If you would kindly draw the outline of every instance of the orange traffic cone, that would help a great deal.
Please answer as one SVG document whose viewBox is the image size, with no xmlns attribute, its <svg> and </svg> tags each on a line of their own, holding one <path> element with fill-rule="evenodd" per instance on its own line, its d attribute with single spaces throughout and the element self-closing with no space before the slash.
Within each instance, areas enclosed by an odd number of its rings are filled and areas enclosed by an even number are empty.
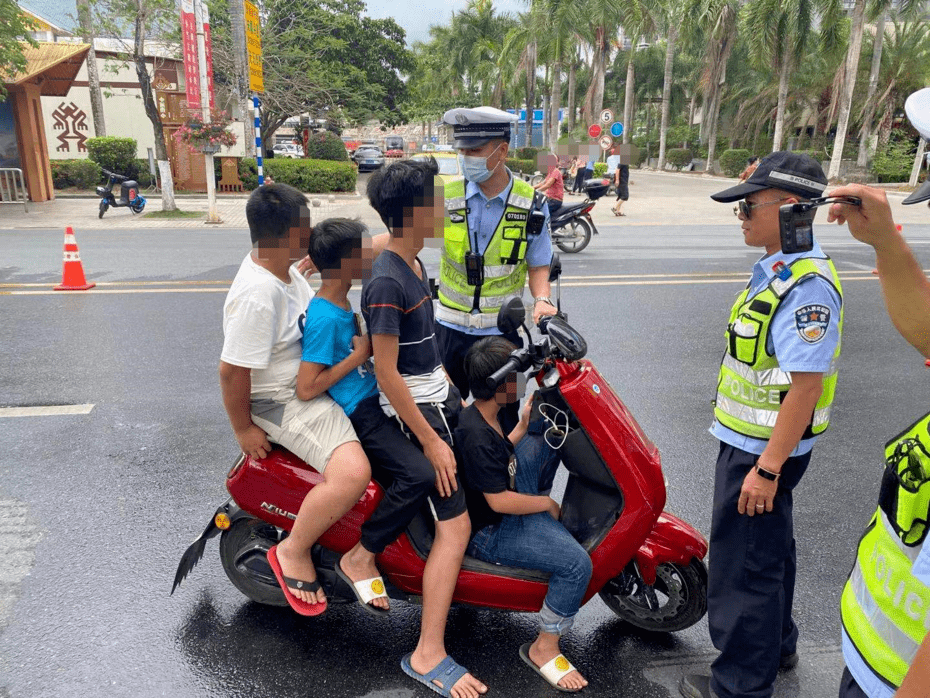
<svg viewBox="0 0 930 698">
<path fill-rule="evenodd" d="M 66 290 L 87 290 L 94 287 L 96 283 L 88 283 L 85 277 L 76 241 L 72 227 L 68 226 L 65 231 L 63 261 L 63 279 L 61 284 L 55 287 L 55 291 Z"/>
</svg>

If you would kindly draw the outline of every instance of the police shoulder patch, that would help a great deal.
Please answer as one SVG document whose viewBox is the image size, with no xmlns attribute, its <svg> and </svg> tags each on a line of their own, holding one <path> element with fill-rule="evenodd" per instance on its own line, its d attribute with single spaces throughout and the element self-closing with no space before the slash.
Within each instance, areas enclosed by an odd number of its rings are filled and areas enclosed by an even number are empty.
<svg viewBox="0 0 930 698">
<path fill-rule="evenodd" d="M 453 223 L 461 223 L 465 221 L 465 216 L 460 213 L 450 213 L 450 221 Z"/>
<path fill-rule="evenodd" d="M 831 316 L 831 308 L 821 305 L 806 305 L 796 309 L 795 314 L 796 329 L 801 339 L 810 344 L 818 343 L 826 336 Z"/>
</svg>

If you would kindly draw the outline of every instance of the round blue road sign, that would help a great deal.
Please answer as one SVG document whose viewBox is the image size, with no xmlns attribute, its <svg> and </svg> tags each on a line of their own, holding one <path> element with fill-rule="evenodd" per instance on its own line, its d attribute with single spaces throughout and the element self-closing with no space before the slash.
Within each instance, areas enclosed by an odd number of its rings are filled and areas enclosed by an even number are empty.
<svg viewBox="0 0 930 698">
<path fill-rule="evenodd" d="M 623 124 L 620 122 L 614 122 L 610 128 L 610 132 L 612 136 L 616 137 L 620 137 L 623 133 Z"/>
</svg>

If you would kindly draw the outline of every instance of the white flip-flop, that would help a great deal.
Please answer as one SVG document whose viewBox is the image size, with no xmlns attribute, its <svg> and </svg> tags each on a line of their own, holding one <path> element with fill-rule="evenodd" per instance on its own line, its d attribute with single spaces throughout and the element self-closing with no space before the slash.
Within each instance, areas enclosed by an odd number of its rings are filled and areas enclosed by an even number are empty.
<svg viewBox="0 0 930 698">
<path fill-rule="evenodd" d="M 565 656 L 560 654 L 539 668 L 529 656 L 529 648 L 534 644 L 529 642 L 520 647 L 520 656 L 532 669 L 546 680 L 551 686 L 559 691 L 564 692 L 577 693 L 583 689 L 576 689 L 564 688 L 557 683 L 568 674 L 577 670 Z"/>
<path fill-rule="evenodd" d="M 390 613 L 389 609 L 379 608 L 371 605 L 370 601 L 379 598 L 389 598 L 386 592 L 383 579 L 379 576 L 369 579 L 353 582 L 341 568 L 340 561 L 335 564 L 335 572 L 349 587 L 353 592 L 361 606 L 371 614 L 379 616 L 384 616 Z"/>
</svg>

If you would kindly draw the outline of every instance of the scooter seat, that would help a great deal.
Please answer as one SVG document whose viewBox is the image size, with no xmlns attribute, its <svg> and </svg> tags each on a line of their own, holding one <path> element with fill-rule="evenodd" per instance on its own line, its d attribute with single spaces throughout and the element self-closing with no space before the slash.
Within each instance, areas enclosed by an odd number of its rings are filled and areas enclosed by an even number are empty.
<svg viewBox="0 0 930 698">
<path fill-rule="evenodd" d="M 567 206 L 563 204 L 563 206 L 556 210 L 552 215 L 552 219 L 558 219 L 564 216 L 569 216 L 582 210 L 588 206 L 589 204 L 585 202 L 580 202 L 582 203 L 572 204 Z"/>
<path fill-rule="evenodd" d="M 474 572 L 489 574 L 500 577 L 507 577 L 527 581 L 548 582 L 550 574 L 542 571 L 511 567 L 486 562 L 466 555 L 463 560 L 462 569 Z M 421 558 L 426 559 L 432 546 L 434 535 L 434 524 L 431 517 L 421 510 L 413 519 L 408 526 L 407 533 L 409 539 L 414 548 Z"/>
</svg>

